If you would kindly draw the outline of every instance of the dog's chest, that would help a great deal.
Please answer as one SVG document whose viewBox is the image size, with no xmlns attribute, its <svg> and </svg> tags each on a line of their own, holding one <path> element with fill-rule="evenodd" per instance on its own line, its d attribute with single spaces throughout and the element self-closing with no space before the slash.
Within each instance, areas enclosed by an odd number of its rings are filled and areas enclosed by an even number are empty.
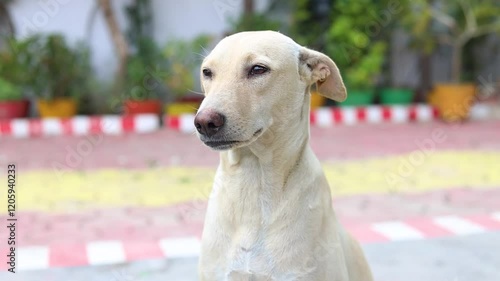
<svg viewBox="0 0 500 281">
<path fill-rule="evenodd" d="M 239 281 L 251 281 L 277 280 L 282 281 L 315 280 L 309 279 L 311 272 L 302 259 L 298 258 L 297 253 L 308 253 L 309 244 L 290 245 L 291 237 L 298 233 L 306 233 L 305 230 L 312 228 L 307 226 L 313 220 L 305 219 L 308 215 L 297 217 L 290 216 L 290 206 L 296 213 L 310 212 L 305 206 L 310 206 L 306 196 L 299 196 L 291 191 L 285 196 L 278 197 L 272 192 L 282 187 L 266 178 L 259 178 L 243 172 L 237 172 L 229 177 L 219 177 L 214 186 L 214 190 L 209 203 L 204 234 L 204 256 L 217 257 L 217 261 L 207 258 L 202 260 L 202 267 L 211 268 L 217 278 L 212 280 Z M 305 210 L 296 210 L 303 207 Z M 292 273 L 290 269 L 296 269 Z"/>
<path fill-rule="evenodd" d="M 265 247 L 265 242 L 261 233 L 257 233 L 257 237 L 245 236 L 239 241 L 235 243 L 229 252 L 228 266 L 225 273 L 226 281 L 279 281 L 285 281 L 298 280 L 296 275 L 288 273 L 287 276 L 281 275 L 280 273 L 274 272 L 277 266 L 276 253 L 273 252 Z"/>
</svg>

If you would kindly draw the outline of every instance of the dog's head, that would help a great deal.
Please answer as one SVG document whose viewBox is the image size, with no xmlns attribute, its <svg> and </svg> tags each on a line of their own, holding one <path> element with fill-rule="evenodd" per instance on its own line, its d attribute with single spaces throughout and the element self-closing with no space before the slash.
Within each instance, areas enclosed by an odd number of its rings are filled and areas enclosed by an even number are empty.
<svg viewBox="0 0 500 281">
<path fill-rule="evenodd" d="M 309 87 L 316 82 L 318 92 L 328 98 L 342 102 L 346 97 L 346 91 L 338 69 L 332 60 L 322 53 L 300 46 L 287 36 L 271 31 L 240 33 L 224 38 L 204 60 L 201 67 L 201 83 L 205 94 L 205 98 L 199 109 L 195 119 L 195 125 L 201 140 L 212 149 L 221 150 L 247 146 L 256 140 L 272 126 L 286 125 L 285 122 L 293 122 L 303 115 L 302 109 L 309 106 Z"/>
</svg>

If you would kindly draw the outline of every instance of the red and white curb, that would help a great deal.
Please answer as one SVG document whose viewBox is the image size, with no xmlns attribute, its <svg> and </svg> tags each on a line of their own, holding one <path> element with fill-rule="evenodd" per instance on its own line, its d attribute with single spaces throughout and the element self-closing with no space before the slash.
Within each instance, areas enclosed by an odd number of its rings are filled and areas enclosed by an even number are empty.
<svg viewBox="0 0 500 281">
<path fill-rule="evenodd" d="M 378 123 L 397 123 L 420 122 L 432 121 L 438 117 L 438 113 L 436 109 L 426 105 L 417 105 L 415 106 L 393 106 L 389 107 L 381 106 L 355 107 L 327 108 L 321 108 L 311 113 L 311 124 L 323 127 L 328 127 L 336 125 L 353 125 L 361 123 L 377 124 Z"/>
<path fill-rule="evenodd" d="M 39 270 L 57 267 L 109 265 L 147 259 L 176 258 L 195 258 L 199 256 L 201 232 L 196 237 L 170 238 L 155 242 L 133 241 L 97 241 L 79 245 L 73 244 L 46 246 L 19 247 L 17 251 L 17 263 L 19 271 Z M 348 230 L 362 243 L 373 243 L 430 239 L 442 237 L 461 236 L 496 231 L 500 231 L 500 211 L 489 215 L 475 216 L 443 216 L 431 218 L 421 218 L 380 222 L 362 225 L 356 224 L 344 224 Z M 2 249 L 1 256 L 6 257 L 6 249 Z M 6 267 L 7 263 L 1 262 L 0 268 Z"/>
<path fill-rule="evenodd" d="M 150 133 L 161 129 L 160 118 L 152 113 L 133 116 L 105 115 L 101 116 L 81 116 L 65 119 L 52 118 L 40 119 L 24 119 L 0 120 L 0 137 L 5 136 L 19 138 L 66 135 L 79 136 L 95 134 L 114 135 L 120 135 L 124 133 Z M 311 126 L 328 127 L 342 125 L 393 123 L 426 122 L 438 119 L 438 110 L 428 105 L 421 104 L 408 106 L 384 106 L 350 107 L 336 107 L 320 108 L 311 112 L 310 116 Z M 179 116 L 167 116 L 163 117 L 163 127 L 187 133 L 195 132 L 194 121 L 195 114 L 186 114 Z M 491 106 L 484 104 L 476 104 L 471 108 L 470 118 L 474 120 L 488 119 L 491 115 Z"/>
<path fill-rule="evenodd" d="M 117 135 L 130 132 L 139 133 L 147 133 L 157 131 L 160 127 L 160 121 L 157 115 L 151 114 L 145 114 L 133 116 L 117 116 L 113 115 L 95 116 L 78 116 L 66 119 L 53 118 L 37 119 L 17 119 L 5 121 L 0 121 L 0 137 L 5 136 L 9 136 L 19 138 L 26 138 L 44 136 L 48 136 L 69 135 L 78 136 L 94 134 Z"/>
<path fill-rule="evenodd" d="M 315 110 L 310 113 L 311 126 L 328 127 L 339 125 L 352 125 L 364 123 L 368 124 L 387 123 L 427 122 L 437 119 L 439 113 L 434 108 L 427 105 L 415 105 L 411 106 L 378 106 L 356 107 L 326 107 Z M 173 117 L 165 116 L 164 122 L 167 127 L 184 132 L 189 133 L 194 131 L 194 115 L 181 115 L 183 116 Z"/>
<path fill-rule="evenodd" d="M 311 126 L 326 127 L 330 127 L 340 125 L 372 124 L 391 123 L 427 122 L 439 119 L 439 113 L 437 109 L 425 104 L 419 104 L 407 106 L 380 106 L 376 105 L 363 107 L 326 107 L 315 110 L 310 113 Z M 164 123 L 166 127 L 188 133 L 194 132 L 194 114 L 187 114 L 182 116 L 174 117 L 164 116 Z M 491 114 L 491 106 L 483 104 L 476 104 L 471 108 L 470 115 L 470 119 L 475 120 L 481 120 L 488 119 Z"/>
</svg>

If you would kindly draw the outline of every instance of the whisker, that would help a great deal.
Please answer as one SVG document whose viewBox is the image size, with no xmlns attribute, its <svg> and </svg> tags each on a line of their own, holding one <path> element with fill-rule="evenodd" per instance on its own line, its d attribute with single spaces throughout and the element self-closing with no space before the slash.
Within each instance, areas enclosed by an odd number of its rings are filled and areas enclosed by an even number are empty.
<svg viewBox="0 0 500 281">
<path fill-rule="evenodd" d="M 205 53 L 204 56 L 205 57 L 211 52 L 203 46 L 200 46 Z"/>
<path fill-rule="evenodd" d="M 204 59 L 204 58 L 208 55 L 200 53 L 196 52 L 192 52 L 195 54 Z"/>
<path fill-rule="evenodd" d="M 189 89 L 187 89 L 188 91 L 195 94 L 204 95 L 204 93 L 196 91 Z"/>
<path fill-rule="evenodd" d="M 197 108 L 193 106 L 189 105 L 186 106 L 190 106 L 189 107 L 196 110 L 196 111 L 200 108 Z"/>
</svg>

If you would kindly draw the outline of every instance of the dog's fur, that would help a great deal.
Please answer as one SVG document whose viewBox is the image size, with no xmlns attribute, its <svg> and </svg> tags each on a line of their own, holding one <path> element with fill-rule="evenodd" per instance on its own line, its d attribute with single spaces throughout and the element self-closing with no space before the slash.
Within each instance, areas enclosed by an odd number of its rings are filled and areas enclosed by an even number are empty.
<svg viewBox="0 0 500 281">
<path fill-rule="evenodd" d="M 309 113 L 311 85 L 317 83 L 317 89 L 324 96 L 342 102 L 346 97 L 346 91 L 338 69 L 332 60 L 324 54 L 302 47 L 286 36 L 272 31 L 238 33 L 223 39 L 205 59 L 202 65 L 201 81 L 206 96 L 197 115 L 207 109 L 225 115 L 225 124 L 216 134 L 210 137 L 199 134 L 200 139 L 214 149 L 221 150 L 220 161 L 208 207 L 203 235 L 199 269 L 200 281 L 262 281 L 266 280 L 287 281 L 371 281 L 372 277 L 361 248 L 339 223 L 332 208 L 331 193 L 320 164 L 309 145 Z M 270 71 L 257 75 L 248 74 L 254 65 L 265 66 Z"/>
</svg>

